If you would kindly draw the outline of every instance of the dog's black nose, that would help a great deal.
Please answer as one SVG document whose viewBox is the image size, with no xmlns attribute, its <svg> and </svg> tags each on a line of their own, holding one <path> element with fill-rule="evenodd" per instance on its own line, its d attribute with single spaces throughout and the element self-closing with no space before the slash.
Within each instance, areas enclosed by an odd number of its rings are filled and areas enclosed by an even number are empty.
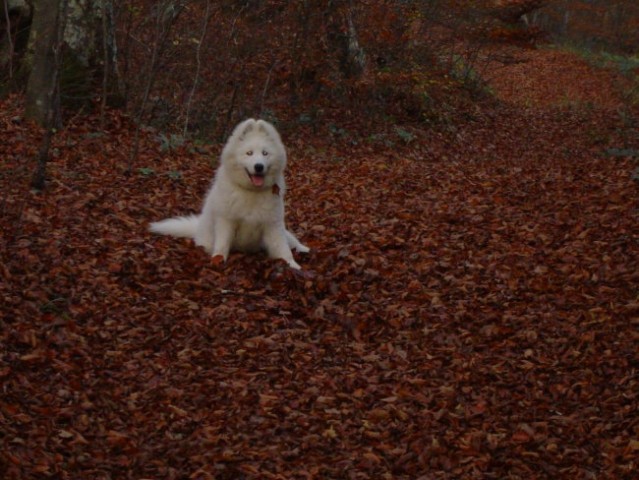
<svg viewBox="0 0 639 480">
<path fill-rule="evenodd" d="M 264 165 L 260 163 L 256 163 L 254 166 L 254 169 L 255 173 L 262 173 L 264 170 Z"/>
</svg>

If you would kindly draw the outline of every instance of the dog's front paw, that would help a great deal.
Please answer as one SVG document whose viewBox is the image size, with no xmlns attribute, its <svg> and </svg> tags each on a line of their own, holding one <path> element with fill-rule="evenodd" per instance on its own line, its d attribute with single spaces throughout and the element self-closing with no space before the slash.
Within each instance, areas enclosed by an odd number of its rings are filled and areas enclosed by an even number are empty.
<svg viewBox="0 0 639 480">
<path fill-rule="evenodd" d="M 219 254 L 211 256 L 211 264 L 216 267 L 220 267 L 221 266 L 225 263 L 225 259 L 223 255 Z"/>
</svg>

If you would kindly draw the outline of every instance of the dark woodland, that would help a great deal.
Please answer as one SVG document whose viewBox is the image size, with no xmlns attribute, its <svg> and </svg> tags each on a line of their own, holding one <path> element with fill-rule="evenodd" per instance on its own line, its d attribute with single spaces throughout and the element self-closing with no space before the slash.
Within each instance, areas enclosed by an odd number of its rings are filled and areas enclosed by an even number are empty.
<svg viewBox="0 0 639 480">
<path fill-rule="evenodd" d="M 126 2 L 119 0 L 3 0 L 0 15 L 0 478 L 9 480 L 216 479 L 483 480 L 634 479 L 639 469 L 639 8 L 635 1 L 561 0 L 422 0 L 390 1 L 173 0 Z M 227 136 L 238 122 L 249 117 L 263 118 L 276 125 L 288 150 L 286 224 L 312 251 L 295 255 L 300 272 L 262 254 L 234 253 L 222 264 L 187 240 L 151 235 L 148 222 L 199 211 Z"/>
</svg>

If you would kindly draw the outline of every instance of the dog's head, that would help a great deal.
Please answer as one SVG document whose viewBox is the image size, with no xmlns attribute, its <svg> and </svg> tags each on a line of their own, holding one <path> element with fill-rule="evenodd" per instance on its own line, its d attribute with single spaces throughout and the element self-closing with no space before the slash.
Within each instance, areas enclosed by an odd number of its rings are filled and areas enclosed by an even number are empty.
<svg viewBox="0 0 639 480">
<path fill-rule="evenodd" d="M 222 168 L 226 169 L 236 183 L 243 188 L 254 190 L 272 189 L 281 178 L 286 165 L 286 152 L 279 135 L 275 128 L 269 123 L 263 120 L 248 119 L 239 124 L 234 130 L 222 152 Z"/>
</svg>

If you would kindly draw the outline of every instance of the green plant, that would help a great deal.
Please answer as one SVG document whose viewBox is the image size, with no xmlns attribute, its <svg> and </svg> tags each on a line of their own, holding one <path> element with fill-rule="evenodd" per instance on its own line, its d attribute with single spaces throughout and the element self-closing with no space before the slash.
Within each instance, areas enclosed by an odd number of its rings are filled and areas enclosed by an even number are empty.
<svg viewBox="0 0 639 480">
<path fill-rule="evenodd" d="M 260 115 L 260 118 L 269 122 L 276 126 L 276 127 L 280 125 L 280 121 L 276 114 L 273 110 L 269 109 L 263 109 Z"/>
<path fill-rule="evenodd" d="M 597 51 L 587 46 L 581 45 L 574 43 L 566 43 L 550 48 L 560 48 L 578 55 L 591 65 L 600 68 L 608 68 L 617 70 L 625 77 L 630 80 L 630 85 L 623 85 L 622 95 L 627 106 L 632 106 L 639 105 L 639 56 L 635 55 L 623 55 L 601 50 Z"/>
<path fill-rule="evenodd" d="M 160 143 L 160 149 L 163 153 L 183 146 L 186 140 L 182 135 L 176 134 L 170 134 L 168 137 L 161 132 L 158 136 L 158 140 Z"/>
<path fill-rule="evenodd" d="M 347 130 L 340 127 L 332 123 L 328 125 L 328 127 L 329 131 L 332 135 L 340 137 L 345 137 L 349 135 Z"/>
<path fill-rule="evenodd" d="M 606 155 L 610 157 L 631 157 L 639 159 L 639 150 L 631 148 L 610 148 L 605 151 Z"/>
<path fill-rule="evenodd" d="M 372 134 L 366 139 L 368 143 L 376 145 L 382 145 L 386 147 L 391 148 L 395 146 L 395 142 L 388 138 L 386 134 L 379 133 Z"/>
<path fill-rule="evenodd" d="M 147 177 L 155 175 L 155 171 L 153 168 L 149 167 L 142 167 L 138 169 L 138 171 L 142 176 Z"/>
<path fill-rule="evenodd" d="M 486 83 L 476 70 L 474 66 L 475 61 L 471 58 L 469 59 L 461 55 L 453 54 L 451 58 L 449 73 L 451 78 L 459 82 L 470 91 L 477 94 L 488 93 L 486 87 Z"/>
<path fill-rule="evenodd" d="M 398 126 L 394 127 L 396 133 L 404 143 L 408 145 L 409 144 L 416 139 L 416 136 L 412 133 Z"/>
<path fill-rule="evenodd" d="M 166 174 L 170 179 L 175 180 L 181 180 L 182 178 L 183 177 L 181 172 L 179 171 L 174 170 L 170 171 Z"/>
</svg>

